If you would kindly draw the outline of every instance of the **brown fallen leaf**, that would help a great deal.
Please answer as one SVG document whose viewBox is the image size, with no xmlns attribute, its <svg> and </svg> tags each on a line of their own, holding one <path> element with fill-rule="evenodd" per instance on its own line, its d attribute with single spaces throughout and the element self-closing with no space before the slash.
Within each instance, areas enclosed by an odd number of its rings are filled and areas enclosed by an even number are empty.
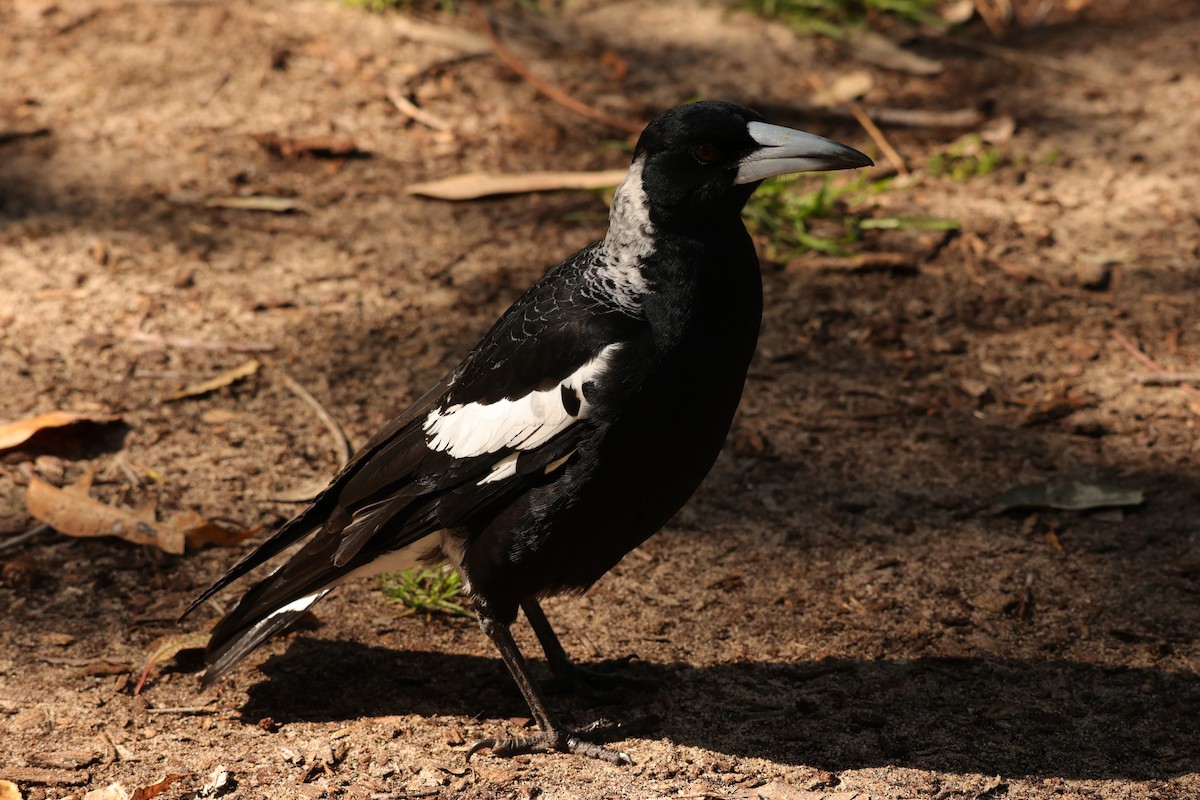
<svg viewBox="0 0 1200 800">
<path fill-rule="evenodd" d="M 171 402 L 204 395 L 235 383 L 257 373 L 262 364 L 256 359 L 249 359 L 211 379 L 189 386 L 173 394 L 163 397 L 161 402 Z"/>
<path fill-rule="evenodd" d="M 120 415 L 113 415 L 78 412 L 54 411 L 0 426 L 0 450 L 11 449 L 25 443 L 36 434 L 43 430 L 68 426 L 79 423 L 107 424 L 121 420 Z"/>
<path fill-rule="evenodd" d="M 202 649 L 206 647 L 210 636 L 209 631 L 199 631 L 182 634 L 174 634 L 161 637 L 153 643 L 146 663 L 133 691 L 135 696 L 139 694 L 154 667 L 161 662 L 173 658 L 181 652 L 187 650 Z"/>
<path fill-rule="evenodd" d="M 172 517 L 172 525 L 181 530 L 188 550 L 195 550 L 207 546 L 230 547 L 262 531 L 261 525 L 245 530 L 229 529 L 205 519 L 194 511 L 188 510 Z"/>
<path fill-rule="evenodd" d="M 616 186 L 624 180 L 626 169 L 567 172 L 542 171 L 517 174 L 469 173 L 448 178 L 412 185 L 405 189 L 405 193 L 447 200 L 467 200 L 497 195 L 562 190 L 591 190 Z"/>
<path fill-rule="evenodd" d="M 143 787 L 141 787 L 134 791 L 128 800 L 149 800 L 167 791 L 172 784 L 188 776 L 188 774 L 168 774 L 153 784 Z"/>
<path fill-rule="evenodd" d="M 64 489 L 56 487 L 34 476 L 30 481 L 26 496 L 27 511 L 35 518 L 50 525 L 60 533 L 77 537 L 115 536 L 135 544 L 155 546 L 167 553 L 178 555 L 184 553 L 185 541 L 181 532 L 160 524 L 151 509 L 135 511 L 113 507 L 87 496 L 85 487 L 81 493 L 78 487 Z"/>
<path fill-rule="evenodd" d="M 78 537 L 114 536 L 135 544 L 155 546 L 169 554 L 180 555 L 189 547 L 195 549 L 209 544 L 222 545 L 234 544 L 254 531 L 217 531 L 219 527 L 188 511 L 164 521 L 158 521 L 152 504 L 137 510 L 124 509 L 108 505 L 87 495 L 91 480 L 89 473 L 75 485 L 64 488 L 55 487 L 35 476 L 31 478 L 26 495 L 26 505 L 30 515 L 66 535 Z"/>
<path fill-rule="evenodd" d="M 157 664 L 179 655 L 183 650 L 203 650 L 209 643 L 210 631 L 194 631 L 190 633 L 175 633 L 159 637 L 151 645 L 150 654 L 146 659 L 146 663 L 138 682 L 133 687 L 133 694 L 140 693 L 151 671 Z"/>
</svg>

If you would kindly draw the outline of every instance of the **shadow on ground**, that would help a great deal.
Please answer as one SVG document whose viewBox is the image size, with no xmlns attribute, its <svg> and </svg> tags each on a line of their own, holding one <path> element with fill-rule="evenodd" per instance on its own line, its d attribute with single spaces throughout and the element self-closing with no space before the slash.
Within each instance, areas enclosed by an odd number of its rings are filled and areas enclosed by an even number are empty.
<svg viewBox="0 0 1200 800">
<path fill-rule="evenodd" d="M 1200 712 L 1200 679 L 1193 675 L 1046 660 L 924 658 L 906 661 L 832 659 L 803 663 L 735 663 L 703 668 L 636 662 L 629 674 L 656 681 L 661 688 L 646 694 L 635 693 L 614 704 L 588 708 L 569 698 L 551 697 L 552 706 L 580 725 L 600 716 L 622 721 L 651 715 L 658 724 L 645 735 L 740 757 L 752 757 L 837 771 L 885 765 L 960 772 L 1093 779 L 1161 779 L 1200 770 L 1200 730 L 1193 724 Z M 303 638 L 261 667 L 268 679 L 253 686 L 242 716 L 250 725 L 266 715 L 280 722 L 341 720 L 395 714 L 447 714 L 496 718 L 528 714 L 498 659 L 430 652 L 399 652 L 359 644 Z M 703 721 L 688 712 L 693 700 L 701 697 L 726 712 Z"/>
</svg>

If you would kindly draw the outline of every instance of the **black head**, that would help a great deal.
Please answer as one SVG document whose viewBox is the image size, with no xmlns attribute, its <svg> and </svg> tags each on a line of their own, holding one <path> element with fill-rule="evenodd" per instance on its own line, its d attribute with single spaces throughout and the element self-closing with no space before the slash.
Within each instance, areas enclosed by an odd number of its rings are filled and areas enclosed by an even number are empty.
<svg viewBox="0 0 1200 800">
<path fill-rule="evenodd" d="M 701 221 L 722 215 L 736 215 L 760 182 L 765 178 L 793 172 L 841 169 L 873 165 L 870 159 L 856 150 L 817 136 L 766 123 L 760 114 L 750 109 L 723 101 L 704 101 L 673 107 L 651 122 L 642 133 L 635 150 L 634 169 L 639 169 L 652 220 L 657 224 L 669 224 L 678 219 Z"/>
</svg>

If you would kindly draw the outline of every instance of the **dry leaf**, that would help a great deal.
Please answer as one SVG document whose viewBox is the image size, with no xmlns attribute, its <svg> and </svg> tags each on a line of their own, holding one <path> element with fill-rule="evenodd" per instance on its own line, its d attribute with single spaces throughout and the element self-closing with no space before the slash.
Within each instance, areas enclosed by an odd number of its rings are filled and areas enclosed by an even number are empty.
<svg viewBox="0 0 1200 800">
<path fill-rule="evenodd" d="M 296 199 L 273 196 L 247 196 L 245 197 L 227 197 L 211 198 L 206 201 L 206 206 L 212 208 L 221 208 L 239 210 L 260 211 L 274 213 L 288 213 L 304 209 Z"/>
<path fill-rule="evenodd" d="M 23 800 L 22 795 L 17 785 L 10 781 L 4 780 L 0 780 L 0 800 Z"/>
<path fill-rule="evenodd" d="M 63 427 L 82 422 L 105 424 L 118 421 L 122 418 L 117 415 L 112 415 L 77 412 L 54 411 L 23 420 L 0 426 L 0 450 L 7 450 L 23 444 L 40 431 L 47 429 Z"/>
<path fill-rule="evenodd" d="M 139 694 L 152 670 L 159 663 L 175 657 L 182 651 L 205 648 L 210 638 L 210 634 L 207 630 L 182 634 L 174 634 L 161 637 L 154 642 L 146 663 L 133 692 L 135 696 Z"/>
<path fill-rule="evenodd" d="M 183 399 L 204 395 L 235 383 L 257 373 L 262 364 L 256 359 L 251 359 L 232 368 L 209 380 L 189 386 L 180 391 L 162 398 L 162 402 L 171 402 Z"/>
<path fill-rule="evenodd" d="M 171 521 L 172 526 L 181 530 L 188 550 L 195 550 L 209 545 L 223 547 L 233 546 L 256 534 L 262 529 L 261 525 L 245 530 L 229 529 L 205 519 L 195 511 L 187 510 L 173 517 Z"/>
<path fill-rule="evenodd" d="M 1014 510 L 1037 509 L 1050 509 L 1078 511 L 1106 508 L 1139 506 L 1145 499 L 1143 491 L 1074 482 L 1062 483 L 1040 483 L 1018 486 L 1006 492 L 999 500 L 993 511 L 999 513 Z"/>
<path fill-rule="evenodd" d="M 105 787 L 93 790 L 88 792 L 83 796 L 83 800 L 132 800 L 129 793 L 120 782 L 116 782 Z"/>
<path fill-rule="evenodd" d="M 188 776 L 185 774 L 168 774 L 158 781 L 148 786 L 137 789 L 128 800 L 150 800 L 166 791 L 171 785 Z"/>
<path fill-rule="evenodd" d="M 944 66 L 941 62 L 924 57 L 904 49 L 881 34 L 863 28 L 851 34 L 847 42 L 854 56 L 865 62 L 886 68 L 915 75 L 926 76 L 936 75 L 943 71 Z"/>
<path fill-rule="evenodd" d="M 467 200 L 497 195 L 573 189 L 578 190 L 600 189 L 616 186 L 624 180 L 626 169 L 573 172 L 556 172 L 548 171 L 513 174 L 470 173 L 434 181 L 412 185 L 406 188 L 406 193 L 446 200 Z"/>
<path fill-rule="evenodd" d="M 812 98 L 812 102 L 818 105 L 829 106 L 834 106 L 859 99 L 873 88 L 875 83 L 873 75 L 869 71 L 859 70 L 839 76 L 826 88 L 816 93 Z"/>
<path fill-rule="evenodd" d="M 185 551 L 183 534 L 158 523 L 152 511 L 143 510 L 138 512 L 113 507 L 91 498 L 78 490 L 58 488 L 34 476 L 30 481 L 26 496 L 26 502 L 29 514 L 40 521 L 48 524 L 61 533 L 77 537 L 115 536 L 135 544 L 156 546 L 168 553 L 179 555 Z"/>
<path fill-rule="evenodd" d="M 34 476 L 27 489 L 26 502 L 29 514 L 63 534 L 78 537 L 114 536 L 135 544 L 154 546 L 170 554 L 179 555 L 189 548 L 194 549 L 211 544 L 225 546 L 239 542 L 256 531 L 230 531 L 205 520 L 194 512 L 186 511 L 169 520 L 157 521 L 153 503 L 137 511 L 110 506 L 87 495 L 91 480 L 90 473 L 74 485 L 64 488 L 56 487 Z"/>
</svg>

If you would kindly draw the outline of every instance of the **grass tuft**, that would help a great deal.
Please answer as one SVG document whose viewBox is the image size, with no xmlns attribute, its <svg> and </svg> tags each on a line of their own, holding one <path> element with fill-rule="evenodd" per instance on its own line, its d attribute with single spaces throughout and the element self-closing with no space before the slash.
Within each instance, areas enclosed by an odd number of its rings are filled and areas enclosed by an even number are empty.
<svg viewBox="0 0 1200 800">
<path fill-rule="evenodd" d="M 402 605 L 409 609 L 408 613 L 441 614 L 452 616 L 471 616 L 470 612 L 457 600 L 464 596 L 462 581 L 458 573 L 448 568 L 416 567 L 399 573 L 386 573 L 381 576 L 380 590 L 388 602 Z"/>
<path fill-rule="evenodd" d="M 933 177 L 946 177 L 956 181 L 965 181 L 972 178 L 990 175 L 998 167 L 1003 165 L 1004 159 L 999 149 L 993 146 L 987 146 L 978 134 L 970 134 L 962 137 L 944 150 L 929 157 L 928 172 Z"/>
<path fill-rule="evenodd" d="M 783 262 L 805 251 L 815 251 L 831 255 L 844 256 L 849 254 L 848 247 L 861 238 L 863 217 L 852 210 L 857 201 L 867 196 L 887 191 L 893 179 L 872 180 L 866 173 L 849 182 L 835 181 L 834 176 L 824 176 L 823 182 L 816 189 L 804 191 L 799 188 L 811 180 L 811 176 L 803 176 L 804 183 L 798 183 L 795 176 L 770 180 L 759 187 L 746 206 L 743 213 L 750 234 L 765 242 L 766 256 L 770 261 Z"/>
</svg>

